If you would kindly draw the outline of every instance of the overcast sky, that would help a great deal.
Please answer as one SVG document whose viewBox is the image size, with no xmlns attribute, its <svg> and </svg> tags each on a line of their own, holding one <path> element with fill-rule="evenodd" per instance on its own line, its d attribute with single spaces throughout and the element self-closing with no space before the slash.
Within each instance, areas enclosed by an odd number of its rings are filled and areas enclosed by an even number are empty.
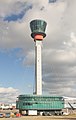
<svg viewBox="0 0 76 120">
<path fill-rule="evenodd" d="M 45 39 L 43 40 L 42 53 L 42 59 L 43 87 L 43 94 L 55 95 L 60 96 L 65 96 L 76 97 L 76 0 L 0 0 L 0 103 L 7 102 L 15 102 L 16 98 L 19 94 L 32 94 L 34 90 L 34 59 L 35 57 L 34 42 L 30 35 L 31 31 L 29 25 L 31 20 L 36 19 L 42 19 L 46 21 L 47 23 L 46 33 L 47 35 Z"/>
</svg>

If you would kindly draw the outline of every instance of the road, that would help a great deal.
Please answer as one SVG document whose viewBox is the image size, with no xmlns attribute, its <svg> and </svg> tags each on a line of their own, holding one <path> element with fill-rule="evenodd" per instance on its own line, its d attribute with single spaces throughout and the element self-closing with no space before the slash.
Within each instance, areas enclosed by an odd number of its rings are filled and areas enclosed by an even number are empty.
<svg viewBox="0 0 76 120">
<path fill-rule="evenodd" d="M 19 118 L 0 118 L 0 120 L 6 120 L 4 119 L 9 120 L 76 120 L 76 115 L 72 115 L 74 116 L 23 116 Z"/>
</svg>

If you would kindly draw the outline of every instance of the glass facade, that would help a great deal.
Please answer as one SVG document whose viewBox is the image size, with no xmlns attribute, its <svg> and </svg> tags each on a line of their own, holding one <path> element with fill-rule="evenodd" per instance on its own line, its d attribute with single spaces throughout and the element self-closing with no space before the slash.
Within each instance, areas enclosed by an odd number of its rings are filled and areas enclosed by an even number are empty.
<svg viewBox="0 0 76 120">
<path fill-rule="evenodd" d="M 59 108 L 59 110 L 64 108 L 64 101 L 62 97 L 54 96 L 43 96 L 29 95 L 21 95 L 18 97 L 18 101 L 16 102 L 16 106 L 18 109 L 27 110 L 31 109 L 35 110 L 33 109 L 42 110 L 52 110 L 50 109 L 54 110 L 54 109 L 58 110 Z"/>
<path fill-rule="evenodd" d="M 30 22 L 30 26 L 32 34 L 30 35 L 34 38 L 35 35 L 38 34 L 42 34 L 44 38 L 46 36 L 45 31 L 47 23 L 45 21 L 41 20 L 34 20 Z"/>
</svg>

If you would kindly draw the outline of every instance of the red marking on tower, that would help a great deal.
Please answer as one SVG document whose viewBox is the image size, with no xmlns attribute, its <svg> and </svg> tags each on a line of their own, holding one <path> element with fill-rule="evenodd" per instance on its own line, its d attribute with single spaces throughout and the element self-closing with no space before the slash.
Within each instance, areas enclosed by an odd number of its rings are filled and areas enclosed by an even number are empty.
<svg viewBox="0 0 76 120">
<path fill-rule="evenodd" d="M 39 41 L 43 40 L 43 35 L 37 34 L 34 36 L 34 40 L 41 40 Z"/>
</svg>

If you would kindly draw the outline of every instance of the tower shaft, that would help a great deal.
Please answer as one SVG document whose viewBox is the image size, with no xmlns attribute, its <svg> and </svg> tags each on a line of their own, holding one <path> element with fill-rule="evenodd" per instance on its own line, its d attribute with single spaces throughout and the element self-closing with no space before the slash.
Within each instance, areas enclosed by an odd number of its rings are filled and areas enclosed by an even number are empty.
<svg viewBox="0 0 76 120">
<path fill-rule="evenodd" d="M 38 95 L 42 95 L 42 68 L 41 55 L 41 51 L 42 41 L 36 40 L 35 43 L 35 94 Z"/>
<path fill-rule="evenodd" d="M 38 95 L 42 95 L 42 69 L 41 54 L 41 49 L 43 38 L 47 37 L 46 36 L 45 31 L 47 23 L 43 20 L 35 19 L 37 20 L 32 20 L 30 23 L 31 32 L 31 36 L 34 40 L 35 44 L 35 94 Z"/>
</svg>

